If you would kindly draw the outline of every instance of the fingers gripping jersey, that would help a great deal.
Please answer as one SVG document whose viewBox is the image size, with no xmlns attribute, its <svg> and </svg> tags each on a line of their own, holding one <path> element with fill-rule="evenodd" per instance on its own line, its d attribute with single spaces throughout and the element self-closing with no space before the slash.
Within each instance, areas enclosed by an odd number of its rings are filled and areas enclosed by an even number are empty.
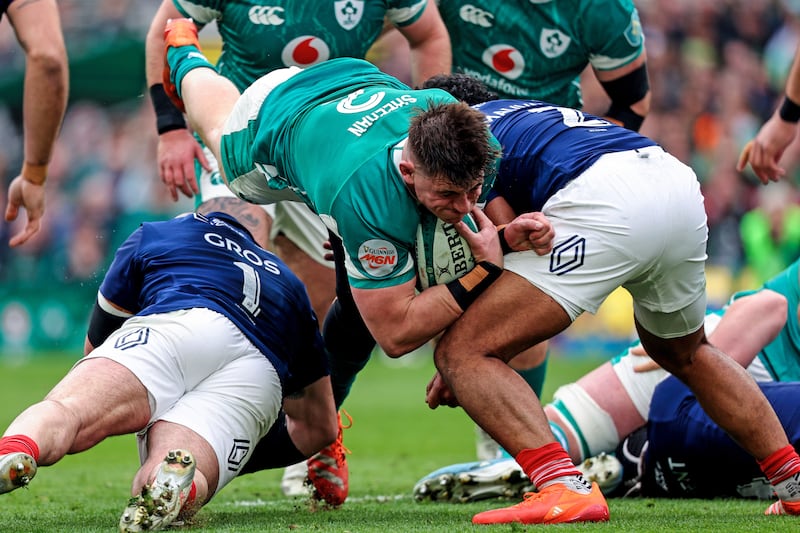
<svg viewBox="0 0 800 533">
<path fill-rule="evenodd" d="M 598 70 L 612 70 L 626 65 L 641 55 L 644 49 L 644 39 L 637 11 L 631 0 L 473 0 L 466 1 L 438 0 L 439 10 L 450 34 L 453 52 L 453 69 L 478 77 L 503 98 L 537 99 L 572 107 L 582 107 L 579 75 L 589 63 Z"/>
<path fill-rule="evenodd" d="M 369 48 L 379 37 L 386 19 L 395 26 L 402 27 L 417 21 L 425 9 L 427 0 L 212 0 L 173 0 L 179 11 L 200 25 L 216 22 L 224 44 L 218 65 L 220 73 L 234 82 L 241 91 L 262 75 L 275 69 L 296 66 L 303 68 L 337 57 L 349 57 L 364 58 Z"/>
<path fill-rule="evenodd" d="M 147 315 L 191 308 L 207 308 L 228 317 L 270 361 L 278 372 L 286 393 L 294 387 L 294 382 L 309 366 L 324 365 L 322 345 L 317 323 L 302 283 L 277 256 L 260 248 L 234 218 L 221 213 L 213 213 L 208 216 L 189 215 L 163 222 L 145 223 L 130 236 L 119 249 L 100 287 L 100 294 L 107 300 L 137 315 Z"/>
</svg>

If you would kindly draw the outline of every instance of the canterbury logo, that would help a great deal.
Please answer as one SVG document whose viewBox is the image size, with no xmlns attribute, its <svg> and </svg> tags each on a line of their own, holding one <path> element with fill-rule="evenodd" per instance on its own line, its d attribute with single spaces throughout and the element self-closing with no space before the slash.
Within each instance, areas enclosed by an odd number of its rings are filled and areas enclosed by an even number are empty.
<svg viewBox="0 0 800 533">
<path fill-rule="evenodd" d="M 466 4 L 460 8 L 459 13 L 460 18 L 469 23 L 485 28 L 489 28 L 493 26 L 493 22 L 494 16 L 490 13 L 484 10 L 469 4 Z"/>
<path fill-rule="evenodd" d="M 337 104 L 337 111 L 344 114 L 362 113 L 378 105 L 383 99 L 385 95 L 385 92 L 381 91 L 372 95 L 367 101 L 359 104 L 354 103 L 355 100 L 364 93 L 364 89 L 359 89 L 346 97 Z"/>
<path fill-rule="evenodd" d="M 286 20 L 281 16 L 284 12 L 284 8 L 277 6 L 252 6 L 248 13 L 249 19 L 253 24 L 272 25 L 274 26 L 283 24 Z"/>
</svg>

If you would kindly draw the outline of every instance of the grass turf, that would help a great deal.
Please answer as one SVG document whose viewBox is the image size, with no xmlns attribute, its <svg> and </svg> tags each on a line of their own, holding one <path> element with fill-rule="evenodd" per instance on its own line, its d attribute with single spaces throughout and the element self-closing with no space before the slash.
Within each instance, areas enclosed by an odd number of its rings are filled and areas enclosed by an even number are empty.
<svg viewBox="0 0 800 533">
<path fill-rule="evenodd" d="M 199 513 L 191 529 L 222 532 L 293 531 L 359 533 L 489 531 L 532 531 L 542 526 L 473 526 L 470 521 L 475 512 L 510 504 L 499 500 L 467 504 L 416 503 L 411 496 L 412 485 L 426 473 L 450 463 L 474 460 L 474 427 L 462 411 L 448 408 L 430 411 L 424 403 L 424 389 L 434 370 L 428 353 L 422 352 L 405 360 L 393 361 L 377 354 L 359 377 L 345 406 L 355 420 L 352 428 L 345 431 L 345 444 L 353 452 L 349 457 L 351 486 L 348 502 L 339 510 L 313 509 L 306 500 L 285 498 L 278 488 L 282 471 L 274 470 L 241 477 L 227 486 Z M 67 457 L 54 466 L 41 468 L 29 487 L 0 496 L 0 531 L 61 532 L 113 531 L 129 494 L 129 484 L 139 464 L 133 436 L 112 437 L 87 452 Z M 682 531 L 769 532 L 797 528 L 797 518 L 762 516 L 766 503 L 740 500 L 685 500 L 621 499 L 610 501 L 611 523 L 549 526 L 558 529 L 645 532 Z M 0 358 L 0 371 L 3 378 L 0 425 L 4 429 L 21 410 L 42 398 L 74 362 L 69 357 L 38 356 L 16 364 Z M 598 360 L 568 358 L 556 355 L 551 358 L 544 398 L 548 398 L 557 384 L 570 381 L 596 365 Z"/>
</svg>

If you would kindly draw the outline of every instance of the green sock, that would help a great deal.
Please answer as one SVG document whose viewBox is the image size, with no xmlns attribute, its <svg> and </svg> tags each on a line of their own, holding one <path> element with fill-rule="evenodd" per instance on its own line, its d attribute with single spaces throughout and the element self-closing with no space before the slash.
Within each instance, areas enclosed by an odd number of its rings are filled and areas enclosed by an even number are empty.
<svg viewBox="0 0 800 533">
<path fill-rule="evenodd" d="M 522 370 L 517 370 L 517 373 L 525 380 L 540 399 L 542 394 L 543 384 L 545 379 L 548 357 L 549 359 L 549 351 L 543 362 L 538 366 Z"/>
<path fill-rule="evenodd" d="M 170 68 L 170 80 L 175 86 L 180 97 L 181 95 L 181 82 L 185 75 L 190 71 L 196 68 L 207 68 L 216 69 L 195 45 L 186 45 L 178 47 L 169 47 L 167 54 L 167 58 Z"/>
</svg>

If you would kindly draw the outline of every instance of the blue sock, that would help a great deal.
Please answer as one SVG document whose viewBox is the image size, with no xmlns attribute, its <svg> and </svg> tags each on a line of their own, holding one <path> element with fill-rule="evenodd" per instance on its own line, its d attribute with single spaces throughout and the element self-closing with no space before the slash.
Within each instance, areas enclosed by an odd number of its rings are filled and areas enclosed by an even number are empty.
<svg viewBox="0 0 800 533">
<path fill-rule="evenodd" d="M 209 68 L 215 70 L 215 68 L 195 45 L 191 45 L 176 47 L 169 47 L 167 54 L 167 58 L 170 68 L 170 80 L 175 86 L 180 97 L 181 95 L 181 82 L 185 75 L 190 71 L 196 68 Z"/>
</svg>

